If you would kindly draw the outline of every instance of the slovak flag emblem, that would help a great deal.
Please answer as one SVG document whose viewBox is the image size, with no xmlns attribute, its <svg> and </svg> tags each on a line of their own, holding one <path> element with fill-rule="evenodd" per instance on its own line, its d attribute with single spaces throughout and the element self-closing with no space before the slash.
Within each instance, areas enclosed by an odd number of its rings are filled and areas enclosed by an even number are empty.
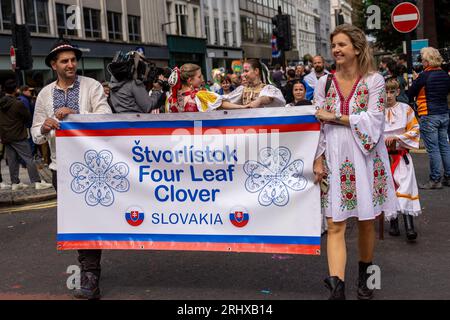
<svg viewBox="0 0 450 320">
<path fill-rule="evenodd" d="M 249 220 L 249 215 L 247 212 L 241 211 L 235 211 L 230 213 L 230 220 L 233 225 L 239 228 L 245 227 L 248 224 Z"/>
<path fill-rule="evenodd" d="M 145 217 L 143 210 L 140 210 L 140 208 L 131 208 L 126 212 L 125 217 L 128 224 L 134 227 L 140 226 L 143 222 Z"/>
</svg>

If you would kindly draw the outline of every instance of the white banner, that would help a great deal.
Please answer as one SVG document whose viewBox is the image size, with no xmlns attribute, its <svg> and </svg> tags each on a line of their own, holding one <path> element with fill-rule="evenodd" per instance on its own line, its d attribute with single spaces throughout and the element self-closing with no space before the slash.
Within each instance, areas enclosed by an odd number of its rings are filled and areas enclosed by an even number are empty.
<svg viewBox="0 0 450 320">
<path fill-rule="evenodd" d="M 314 116 L 314 107 L 306 107 L 259 109 L 197 113 L 150 115 L 73 115 L 68 118 L 57 132 L 58 196 L 58 250 L 89 249 L 133 249 L 188 250 L 286 253 L 297 254 L 320 254 L 321 215 L 319 186 L 314 184 L 313 163 L 318 142 L 320 126 Z"/>
</svg>

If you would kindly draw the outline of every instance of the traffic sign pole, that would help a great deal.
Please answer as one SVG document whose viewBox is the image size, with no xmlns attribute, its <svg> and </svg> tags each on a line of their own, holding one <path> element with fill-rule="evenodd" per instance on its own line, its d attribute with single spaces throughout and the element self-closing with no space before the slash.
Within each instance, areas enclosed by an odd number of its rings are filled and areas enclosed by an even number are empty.
<svg viewBox="0 0 450 320">
<path fill-rule="evenodd" d="M 412 85 L 412 81 L 413 81 L 412 77 L 413 71 L 412 49 L 412 37 L 411 33 L 407 33 L 406 35 L 405 33 L 405 37 L 407 56 L 407 63 L 408 83 L 408 88 Z"/>
<path fill-rule="evenodd" d="M 407 57 L 408 79 L 408 86 L 412 85 L 412 74 L 413 70 L 412 51 L 411 45 L 412 43 L 412 32 L 416 29 L 420 22 L 420 12 L 418 8 L 413 4 L 409 2 L 403 2 L 396 6 L 392 12 L 391 17 L 391 21 L 393 26 L 397 31 L 405 34 L 405 39 L 407 50 Z"/>
</svg>

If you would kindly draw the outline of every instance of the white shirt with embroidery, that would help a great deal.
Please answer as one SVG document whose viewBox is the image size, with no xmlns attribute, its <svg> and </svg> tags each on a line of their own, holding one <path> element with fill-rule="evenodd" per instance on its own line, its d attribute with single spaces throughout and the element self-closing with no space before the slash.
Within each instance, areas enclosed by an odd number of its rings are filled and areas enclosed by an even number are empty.
<svg viewBox="0 0 450 320">
<path fill-rule="evenodd" d="M 253 101 L 260 97 L 268 97 L 274 99 L 271 103 L 262 107 L 284 107 L 286 104 L 286 102 L 281 91 L 273 85 L 265 85 L 263 89 L 259 92 L 260 93 L 251 100 Z M 243 105 L 243 96 L 245 88 L 244 86 L 240 86 L 230 93 L 230 94 L 223 96 L 223 99 L 232 103 Z"/>
<path fill-rule="evenodd" d="M 401 150 L 418 149 L 420 138 L 420 128 L 414 112 L 408 104 L 398 102 L 392 107 L 386 109 L 386 116 L 385 137 L 394 136 L 398 138 L 396 149 Z M 396 193 L 401 213 L 416 216 L 421 215 L 421 208 L 417 183 L 412 157 L 408 152 L 403 156 L 399 157 L 399 161 L 395 168 L 393 177 L 396 187 Z"/>
<path fill-rule="evenodd" d="M 51 154 L 51 160 L 50 169 L 57 170 L 56 160 L 55 139 L 54 130 L 47 134 L 41 134 L 41 127 L 47 118 L 51 118 L 56 119 L 54 112 L 53 93 L 56 86 L 56 80 L 42 89 L 37 98 L 36 102 L 32 128 L 31 129 L 33 140 L 36 144 L 43 144 L 48 141 L 49 143 Z M 105 95 L 101 83 L 94 79 L 81 76 L 77 76 L 80 83 L 79 102 L 79 114 L 87 114 L 91 113 L 96 114 L 108 114 L 112 113 L 110 106 L 109 106 Z"/>
<path fill-rule="evenodd" d="M 321 204 L 326 217 L 332 218 L 334 222 L 344 221 L 350 217 L 356 217 L 361 221 L 374 219 L 383 212 L 389 218 L 396 215 L 397 206 L 394 186 L 390 169 L 389 159 L 383 136 L 385 117 L 384 111 L 386 98 L 385 83 L 383 77 L 377 74 L 373 73 L 357 81 L 348 97 L 344 98 L 340 90 L 335 76 L 327 95 L 325 95 L 326 77 L 319 79 L 315 93 L 316 105 L 328 111 L 334 111 L 339 107 L 342 115 L 349 115 L 350 121 L 350 127 L 334 124 L 322 124 L 319 145 L 316 156 L 325 155 L 329 188 L 326 193 L 322 193 Z"/>
</svg>

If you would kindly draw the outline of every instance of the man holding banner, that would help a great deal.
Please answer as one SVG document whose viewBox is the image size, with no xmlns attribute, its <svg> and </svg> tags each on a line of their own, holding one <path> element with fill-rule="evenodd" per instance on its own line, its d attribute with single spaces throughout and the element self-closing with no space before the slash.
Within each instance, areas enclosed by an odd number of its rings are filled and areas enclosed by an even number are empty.
<svg viewBox="0 0 450 320">
<path fill-rule="evenodd" d="M 57 80 L 43 88 L 37 97 L 34 120 L 31 131 L 35 144 L 43 144 L 50 141 L 51 161 L 50 167 L 53 175 L 53 185 L 57 190 L 55 131 L 60 128 L 60 121 L 64 120 L 69 114 L 110 114 L 111 110 L 108 104 L 101 84 L 97 81 L 87 77 L 77 76 L 77 61 L 81 58 L 82 52 L 64 40 L 58 40 L 48 55 L 45 60 L 47 66 L 53 69 L 57 75 Z M 94 299 L 100 296 L 99 286 L 101 250 L 79 250 L 78 259 L 81 265 L 81 288 L 75 293 L 75 297 L 85 299 Z"/>
</svg>

